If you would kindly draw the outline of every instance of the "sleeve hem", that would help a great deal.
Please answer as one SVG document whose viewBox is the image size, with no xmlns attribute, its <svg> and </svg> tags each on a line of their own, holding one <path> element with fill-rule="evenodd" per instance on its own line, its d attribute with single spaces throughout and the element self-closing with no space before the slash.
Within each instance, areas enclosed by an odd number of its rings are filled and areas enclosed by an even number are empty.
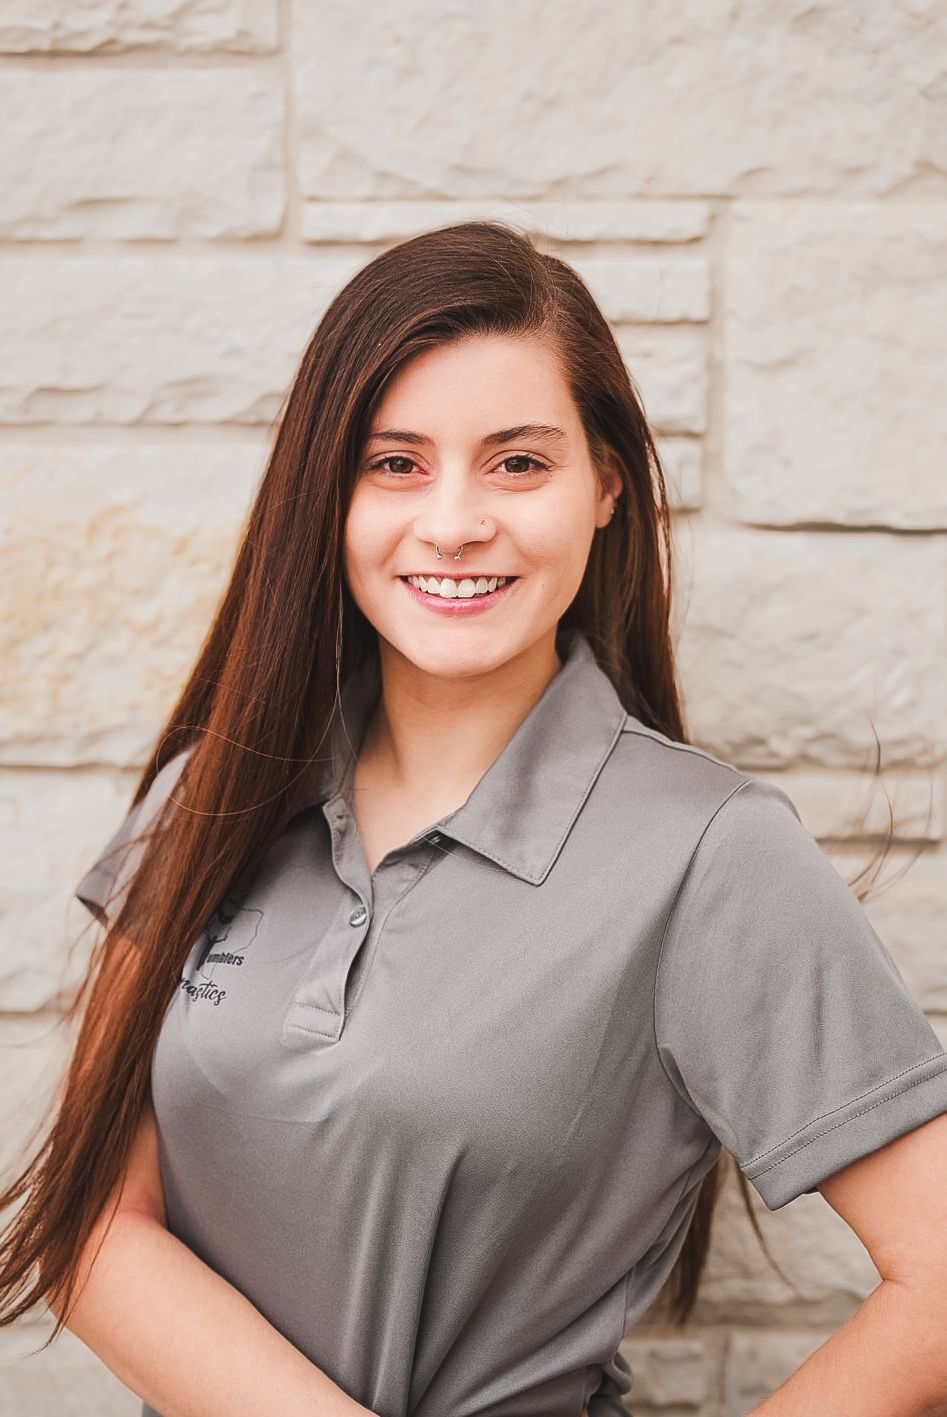
<svg viewBox="0 0 947 1417">
<path fill-rule="evenodd" d="M 817 1121 L 758 1158 L 740 1167 L 770 1209 L 776 1209 L 805 1192 L 814 1190 L 819 1182 L 849 1163 L 868 1154 L 947 1110 L 947 1051 L 943 1050 Z"/>
</svg>

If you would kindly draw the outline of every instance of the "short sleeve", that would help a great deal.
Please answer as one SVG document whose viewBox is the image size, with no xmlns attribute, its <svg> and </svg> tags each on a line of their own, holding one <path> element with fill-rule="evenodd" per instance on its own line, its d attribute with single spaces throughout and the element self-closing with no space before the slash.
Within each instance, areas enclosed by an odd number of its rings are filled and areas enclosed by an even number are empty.
<svg viewBox="0 0 947 1417">
<path fill-rule="evenodd" d="M 697 845 L 669 916 L 655 978 L 655 1037 L 661 1062 L 672 1084 L 733 1156 L 768 1208 L 777 1209 L 843 1167 L 947 1110 L 947 1054 L 853 892 L 800 818 L 789 796 L 773 784 L 749 777 L 717 809 Z"/>
<path fill-rule="evenodd" d="M 102 925 L 106 925 L 116 917 L 126 898 L 129 887 L 147 846 L 147 838 L 143 836 L 147 827 L 171 794 L 191 749 L 187 748 L 173 757 L 159 770 L 142 800 L 131 808 L 98 857 L 79 882 L 73 893 L 90 911 Z"/>
</svg>

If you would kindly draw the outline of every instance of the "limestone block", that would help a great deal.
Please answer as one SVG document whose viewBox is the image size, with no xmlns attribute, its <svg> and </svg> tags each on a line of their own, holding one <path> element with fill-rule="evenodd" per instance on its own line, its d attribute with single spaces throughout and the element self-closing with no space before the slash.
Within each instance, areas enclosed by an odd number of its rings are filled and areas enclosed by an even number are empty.
<svg viewBox="0 0 947 1417">
<path fill-rule="evenodd" d="M 707 349 L 703 330 L 684 327 L 662 328 L 623 325 L 616 328 L 615 337 L 630 373 L 640 392 L 649 422 L 653 428 L 663 433 L 703 433 L 706 427 L 707 377 Z"/>
<path fill-rule="evenodd" d="M 889 950 L 912 993 L 927 1011 L 947 1012 L 947 873 L 947 851 L 942 844 L 938 849 L 925 849 L 918 855 L 900 850 L 884 874 L 890 886 L 865 906 L 870 920 Z"/>
<path fill-rule="evenodd" d="M 634 1404 L 632 1409 L 636 1414 L 642 1405 L 664 1410 L 673 1405 L 692 1409 L 699 1406 L 708 1396 L 707 1366 L 704 1342 L 700 1338 L 656 1337 L 651 1335 L 624 1339 L 624 1345 L 634 1382 L 626 1400 Z"/>
<path fill-rule="evenodd" d="M 62 1008 L 70 999 L 88 966 L 90 952 L 99 927 L 83 905 L 73 898 L 73 890 L 117 828 L 130 804 L 138 769 L 71 773 L 55 769 L 0 769 L 0 811 L 2 818 L 3 851 L 0 855 L 0 921 L 4 944 L 0 959 L 0 1011 L 33 1015 L 37 1010 Z"/>
<path fill-rule="evenodd" d="M 861 772 L 845 772 L 822 767 L 817 769 L 793 766 L 782 772 L 757 774 L 769 778 L 789 794 L 810 830 L 818 838 L 846 838 L 860 842 L 859 855 L 874 854 L 877 838 L 886 838 L 891 829 L 896 842 L 936 843 L 943 839 L 945 831 L 945 807 L 940 776 L 935 769 L 890 768 L 884 759 Z M 908 859 L 906 846 L 895 861 Z"/>
<path fill-rule="evenodd" d="M 270 73 L 234 68 L 189 70 L 104 68 L 6 71 L 0 91 L 0 125 L 6 138 L 0 148 L 0 236 L 10 238 L 101 238 L 242 237 L 275 234 L 283 217 L 282 90 Z"/>
<path fill-rule="evenodd" d="M 803 521 L 922 530 L 947 527 L 947 478 L 944 471 L 947 413 L 943 389 L 947 352 L 947 202 L 894 200 L 887 202 L 739 202 L 733 209 L 726 246 L 723 319 L 728 368 L 723 382 L 725 499 L 721 510 L 734 520 L 783 525 Z"/>
<path fill-rule="evenodd" d="M 9 541 L 0 588 L 0 655 L 6 667 L 6 690 L 0 704 L 0 762 L 51 766 L 90 762 L 139 763 L 181 687 L 229 575 L 241 524 L 250 504 L 266 457 L 258 442 L 240 438 L 208 445 L 193 441 L 144 445 L 5 446 L 0 455 L 0 515 L 20 531 Z"/>
<path fill-rule="evenodd" d="M 636 242 L 690 242 L 705 236 L 709 226 L 710 204 L 701 200 L 524 201 L 481 200 L 433 201 L 306 201 L 303 205 L 302 235 L 312 242 L 394 242 L 434 227 L 473 220 L 498 219 L 544 239 L 546 249 L 557 243 L 587 242 L 600 240 Z"/>
<path fill-rule="evenodd" d="M 543 198 L 612 199 L 635 195 L 887 193 L 909 182 L 943 193 L 947 96 L 942 80 L 947 14 L 936 4 L 866 5 L 803 0 L 735 8 L 726 0 L 686 0 L 660 7 L 637 0 L 618 6 L 603 0 L 582 7 L 487 0 L 477 6 L 445 7 L 434 0 L 364 0 L 358 16 L 371 45 L 354 44 L 348 10 L 293 0 L 291 23 L 301 189 L 306 197 L 403 199 L 502 197 L 524 202 Z M 391 121 L 378 121 L 384 105 L 391 108 Z"/>
<path fill-rule="evenodd" d="M 775 1212 L 768 1211 L 750 1182 L 751 1203 L 767 1245 L 788 1280 L 788 1286 L 767 1259 L 750 1224 L 736 1183 L 733 1160 L 726 1158 L 726 1183 L 716 1211 L 714 1241 L 694 1319 L 700 1325 L 779 1323 L 786 1325 L 837 1325 L 845 1321 L 881 1279 L 865 1247 L 852 1230 L 818 1193 L 800 1196 Z"/>
<path fill-rule="evenodd" d="M 702 499 L 702 452 L 700 444 L 695 439 L 660 437 L 656 438 L 656 448 L 663 467 L 669 502 L 673 510 L 682 511 L 698 507 Z"/>
<path fill-rule="evenodd" d="M 5 0 L 0 18 L 0 53 L 42 53 L 75 52 L 107 54 L 129 49 L 156 48 L 195 53 L 229 52 L 268 53 L 278 47 L 278 0 L 177 0 L 172 6 L 161 0 Z"/>
<path fill-rule="evenodd" d="M 710 315 L 709 269 L 706 257 L 670 251 L 667 255 L 611 254 L 593 252 L 587 254 L 571 253 L 568 258 L 585 282 L 608 320 L 614 323 L 625 321 L 661 324 L 667 322 L 706 321 Z"/>
<path fill-rule="evenodd" d="M 62 256 L 52 261 L 17 255 L 0 262 L 0 422 L 28 424 L 52 422 L 269 423 L 276 415 L 310 337 L 328 302 L 364 262 L 365 256 L 334 257 L 311 251 L 302 256 L 248 251 L 237 253 L 99 256 Z"/>
<path fill-rule="evenodd" d="M 928 768 L 940 762 L 946 749 L 943 703 L 947 694 L 947 662 L 943 649 L 947 632 L 947 544 L 935 541 L 905 541 L 879 533 L 851 535 L 795 531 L 749 531 L 709 521 L 678 518 L 675 629 L 689 731 L 696 743 L 751 770 L 814 765 L 865 771 L 873 765 L 879 739 L 886 766 Z"/>
<path fill-rule="evenodd" d="M 724 1403 L 721 1410 L 724 1417 L 743 1417 L 773 1392 L 819 1347 L 830 1337 L 833 1330 L 815 1332 L 804 1330 L 796 1332 L 759 1331 L 736 1332 L 731 1334 L 726 1358 Z"/>
</svg>

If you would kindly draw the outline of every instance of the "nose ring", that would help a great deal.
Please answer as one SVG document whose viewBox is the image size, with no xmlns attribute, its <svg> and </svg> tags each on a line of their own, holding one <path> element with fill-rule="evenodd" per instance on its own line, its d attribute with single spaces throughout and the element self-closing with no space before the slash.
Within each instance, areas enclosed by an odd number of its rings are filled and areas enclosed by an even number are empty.
<svg viewBox="0 0 947 1417">
<path fill-rule="evenodd" d="M 462 543 L 453 559 L 458 560 L 460 559 L 464 547 Z M 442 554 L 438 545 L 435 543 L 435 552 L 437 559 L 442 559 Z"/>
</svg>

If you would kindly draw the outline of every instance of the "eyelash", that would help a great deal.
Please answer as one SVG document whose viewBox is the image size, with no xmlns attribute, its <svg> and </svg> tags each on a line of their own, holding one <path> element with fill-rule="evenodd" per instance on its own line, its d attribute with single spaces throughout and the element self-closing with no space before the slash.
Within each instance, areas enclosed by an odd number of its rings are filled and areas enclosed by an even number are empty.
<svg viewBox="0 0 947 1417">
<path fill-rule="evenodd" d="M 549 471 L 549 466 L 531 455 L 521 454 L 511 454 L 504 458 L 498 466 L 513 458 L 525 459 L 531 463 L 532 467 L 520 473 L 508 473 L 504 475 L 512 480 L 516 480 L 527 477 L 538 470 Z M 383 469 L 385 464 L 393 459 L 397 459 L 414 463 L 414 460 L 406 455 L 392 454 L 368 464 L 368 471 Z M 408 475 L 404 473 L 398 474 L 387 470 L 390 477 L 398 481 Z"/>
</svg>

